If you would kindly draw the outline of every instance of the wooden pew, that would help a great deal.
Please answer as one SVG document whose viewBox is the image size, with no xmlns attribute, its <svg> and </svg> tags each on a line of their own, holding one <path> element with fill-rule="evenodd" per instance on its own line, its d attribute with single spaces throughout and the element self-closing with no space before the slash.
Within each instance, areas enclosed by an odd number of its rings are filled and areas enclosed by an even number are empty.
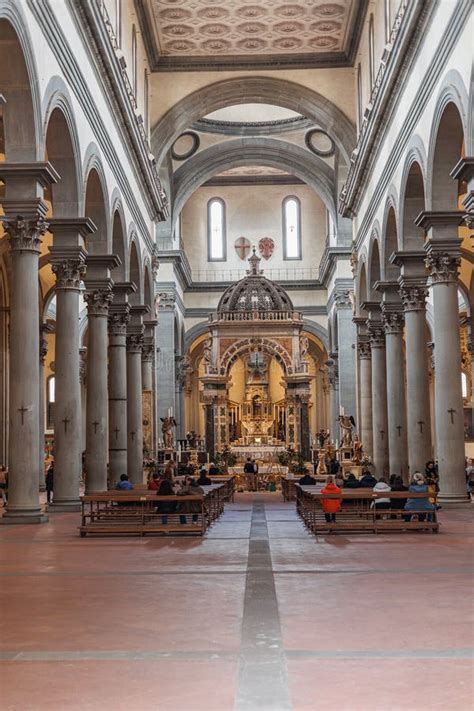
<svg viewBox="0 0 474 711">
<path fill-rule="evenodd" d="M 386 531 L 406 531 L 415 530 L 430 531 L 436 534 L 439 530 L 436 508 L 431 511 L 422 510 L 416 511 L 407 511 L 398 508 L 378 509 L 375 503 L 377 499 L 427 499 L 426 494 L 407 492 L 375 492 L 371 489 L 358 489 L 344 490 L 339 494 L 321 494 L 319 486 L 302 486 L 296 484 L 296 506 L 297 512 L 309 530 L 314 533 L 341 532 L 365 532 L 378 533 Z M 322 499 L 330 500 L 334 499 L 343 501 L 341 511 L 336 514 L 336 522 L 327 522 L 322 507 Z"/>
<path fill-rule="evenodd" d="M 203 487 L 204 495 L 192 496 L 157 496 L 156 492 L 141 490 L 100 492 L 81 497 L 82 513 L 80 531 L 81 538 L 91 534 L 134 534 L 142 536 L 152 533 L 204 535 L 207 529 L 224 511 L 224 499 L 225 483 Z M 159 510 L 161 503 L 174 507 L 174 511 L 167 513 Z M 181 521 L 185 517 L 185 524 Z M 193 522 L 193 516 L 197 521 Z"/>
</svg>

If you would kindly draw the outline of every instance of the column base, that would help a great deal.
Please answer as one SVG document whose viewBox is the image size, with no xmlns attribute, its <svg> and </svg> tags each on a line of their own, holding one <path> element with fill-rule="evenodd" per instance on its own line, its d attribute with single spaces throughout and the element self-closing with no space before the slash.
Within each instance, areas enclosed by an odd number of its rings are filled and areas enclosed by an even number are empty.
<svg viewBox="0 0 474 711">
<path fill-rule="evenodd" d="M 31 512 L 22 510 L 16 511 L 10 511 L 6 510 L 4 514 L 0 518 L 0 525 L 14 525 L 37 524 L 48 522 L 48 517 L 42 510 L 35 510 Z"/>
<path fill-rule="evenodd" d="M 438 498 L 438 502 L 444 506 L 455 505 L 471 505 L 471 500 L 468 494 L 461 495 L 451 494 L 453 495 L 439 493 Z"/>
<path fill-rule="evenodd" d="M 81 511 L 81 503 L 78 501 L 63 501 L 54 502 L 54 500 L 52 504 L 47 504 L 47 512 L 50 513 L 78 512 Z"/>
</svg>

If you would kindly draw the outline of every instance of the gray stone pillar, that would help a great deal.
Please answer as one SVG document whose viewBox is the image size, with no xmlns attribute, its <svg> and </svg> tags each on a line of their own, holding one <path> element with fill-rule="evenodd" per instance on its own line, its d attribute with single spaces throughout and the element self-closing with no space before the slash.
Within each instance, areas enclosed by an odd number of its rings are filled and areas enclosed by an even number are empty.
<svg viewBox="0 0 474 711">
<path fill-rule="evenodd" d="M 356 333 L 355 325 L 352 319 L 352 304 L 348 290 L 343 290 L 337 294 L 335 298 L 336 309 L 338 344 L 337 348 L 338 358 L 339 406 L 344 408 L 346 414 L 351 415 L 355 418 L 357 417 L 356 396 L 356 372 L 355 365 L 356 355 L 355 351 Z M 359 423 L 355 424 L 359 429 Z"/>
<path fill-rule="evenodd" d="M 386 352 L 387 388 L 388 407 L 387 412 L 389 460 L 389 474 L 394 475 L 401 475 L 406 482 L 408 476 L 407 423 L 405 385 L 405 371 L 403 341 L 404 318 L 399 306 L 383 304 L 383 321 L 385 332 Z"/>
<path fill-rule="evenodd" d="M 55 354 L 55 396 L 54 419 L 55 446 L 54 485 L 54 500 L 47 510 L 59 512 L 80 510 L 79 489 L 82 466 L 81 458 L 82 450 L 81 442 L 82 422 L 80 382 L 79 372 L 80 368 L 79 303 L 81 283 L 85 273 L 86 252 L 83 245 L 85 236 L 94 230 L 94 225 L 85 219 L 69 220 L 58 219 L 53 222 L 54 245 L 50 248 L 52 269 L 56 277 L 56 331 Z"/>
<path fill-rule="evenodd" d="M 387 397 L 386 359 L 385 336 L 381 322 L 373 321 L 368 324 L 372 359 L 372 406 L 373 428 L 373 462 L 377 476 L 381 476 L 387 473 L 389 464 L 388 449 L 388 430 Z"/>
<path fill-rule="evenodd" d="M 364 339 L 359 337 L 358 344 L 358 348 L 360 376 L 360 409 L 361 421 L 359 427 L 360 438 L 363 446 L 363 451 L 368 457 L 373 458 L 373 429 L 372 406 L 372 373 L 371 350 L 370 344 L 367 337 Z"/>
<path fill-rule="evenodd" d="M 405 315 L 405 334 L 407 385 L 407 419 L 409 472 L 412 474 L 417 471 L 423 472 L 427 462 L 432 456 L 430 401 L 426 329 L 426 280 L 413 284 L 402 278 L 401 282 L 401 294 Z"/>
<path fill-rule="evenodd" d="M 109 488 L 113 488 L 120 479 L 121 474 L 127 474 L 127 373 L 126 340 L 127 326 L 130 318 L 128 304 L 112 304 L 109 309 L 109 445 L 109 473 L 108 480 Z"/>
<path fill-rule="evenodd" d="M 134 485 L 143 483 L 143 432 L 141 359 L 143 343 L 143 333 L 130 333 L 127 337 L 127 443 L 128 450 L 127 471 L 130 480 Z"/>
<path fill-rule="evenodd" d="M 39 257 L 41 240 L 48 227 L 44 219 L 48 208 L 40 198 L 27 200 L 4 200 L 3 205 L 6 216 L 3 220 L 4 229 L 9 240 L 11 264 L 10 349 L 9 432 L 9 496 L 7 508 L 2 519 L 3 523 L 39 523 L 48 520 L 42 511 L 39 500 L 38 472 L 39 412 L 39 300 L 38 279 Z M 30 190 L 32 181 L 30 176 L 28 183 Z"/>
<path fill-rule="evenodd" d="M 144 338 L 143 316 L 150 308 L 142 305 L 132 305 L 130 310 L 131 319 L 127 332 L 127 446 L 128 450 L 127 471 L 130 480 L 134 485 L 143 483 L 143 416 L 142 393 L 142 353 Z"/>
<path fill-rule="evenodd" d="M 463 402 L 461 384 L 461 363 L 458 292 L 458 274 L 461 261 L 461 240 L 458 236 L 458 228 L 462 220 L 462 212 L 446 213 L 426 212 L 420 214 L 416 222 L 429 233 L 425 246 L 427 255 L 426 264 L 429 271 L 433 295 L 435 377 L 436 443 L 440 482 L 440 498 L 447 502 L 466 502 L 464 424 Z"/>
<path fill-rule="evenodd" d="M 156 332 L 157 341 L 160 347 L 160 351 L 157 358 L 156 377 L 156 385 L 158 393 L 158 419 L 167 416 L 168 410 L 172 407 L 173 414 L 176 415 L 175 388 L 176 375 L 175 370 L 175 331 L 174 327 L 176 299 L 174 294 L 169 292 L 159 292 L 159 317 Z"/>
<path fill-rule="evenodd" d="M 157 320 L 151 320 L 147 319 L 144 323 L 144 340 L 142 352 L 142 389 L 144 390 L 153 391 L 153 373 L 155 344 L 154 331 L 157 324 Z"/>
<path fill-rule="evenodd" d="M 339 388 L 338 365 L 338 354 L 334 352 L 329 353 L 330 360 L 327 360 L 330 394 L 330 406 L 331 410 L 330 421 L 330 438 L 336 443 L 340 436 L 339 429 L 339 420 L 338 418 L 340 413 L 339 400 Z"/>
<path fill-rule="evenodd" d="M 88 306 L 87 386 L 86 425 L 86 494 L 107 490 L 108 432 L 108 324 L 109 307 L 113 298 L 112 288 L 113 284 L 108 272 L 119 263 L 118 258 L 111 255 L 88 255 L 87 262 L 86 293 L 84 298 Z"/>
</svg>

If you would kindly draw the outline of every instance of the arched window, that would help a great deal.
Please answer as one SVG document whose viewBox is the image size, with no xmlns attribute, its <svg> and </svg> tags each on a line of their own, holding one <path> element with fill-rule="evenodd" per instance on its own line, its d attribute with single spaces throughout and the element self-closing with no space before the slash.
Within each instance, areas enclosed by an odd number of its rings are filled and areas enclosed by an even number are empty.
<svg viewBox="0 0 474 711">
<path fill-rule="evenodd" d="M 374 17 L 371 13 L 369 23 L 369 68 L 370 88 L 371 92 L 373 87 L 375 76 L 375 60 L 374 37 Z"/>
<path fill-rule="evenodd" d="M 148 71 L 145 67 L 144 74 L 144 125 L 146 133 L 148 134 L 149 126 L 149 80 Z"/>
<path fill-rule="evenodd" d="M 132 88 L 136 102 L 137 92 L 137 32 L 134 24 L 132 27 Z"/>
<path fill-rule="evenodd" d="M 390 0 L 385 0 L 385 39 L 387 43 L 388 43 L 390 39 L 391 29 L 391 15 Z"/>
<path fill-rule="evenodd" d="M 119 47 L 121 47 L 122 41 L 122 0 L 115 0 L 115 28 L 116 40 Z"/>
<path fill-rule="evenodd" d="M 54 426 L 54 414 L 55 392 L 55 375 L 50 375 L 47 380 L 47 428 L 51 430 Z"/>
<path fill-rule="evenodd" d="M 226 235 L 225 204 L 223 200 L 219 198 L 212 198 L 208 203 L 208 261 L 226 261 Z"/>
<path fill-rule="evenodd" d="M 283 234 L 284 260 L 301 260 L 301 207 L 299 199 L 294 196 L 288 196 L 283 202 Z"/>
<path fill-rule="evenodd" d="M 361 66 L 359 62 L 357 72 L 357 89 L 358 111 L 358 123 L 359 131 L 361 130 L 362 122 L 362 109 L 363 105 L 362 98 L 362 81 Z"/>
</svg>

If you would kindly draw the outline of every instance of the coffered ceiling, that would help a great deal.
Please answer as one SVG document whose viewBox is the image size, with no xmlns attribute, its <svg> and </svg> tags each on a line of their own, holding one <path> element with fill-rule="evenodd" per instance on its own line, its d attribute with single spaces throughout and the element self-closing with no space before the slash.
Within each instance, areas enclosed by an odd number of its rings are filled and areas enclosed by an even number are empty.
<svg viewBox="0 0 474 711">
<path fill-rule="evenodd" d="M 135 0 L 151 66 L 156 70 L 169 71 L 189 71 L 231 68 L 271 68 L 346 66 L 352 63 L 368 0 L 338 0 L 332 3 L 321 0 Z"/>
</svg>

